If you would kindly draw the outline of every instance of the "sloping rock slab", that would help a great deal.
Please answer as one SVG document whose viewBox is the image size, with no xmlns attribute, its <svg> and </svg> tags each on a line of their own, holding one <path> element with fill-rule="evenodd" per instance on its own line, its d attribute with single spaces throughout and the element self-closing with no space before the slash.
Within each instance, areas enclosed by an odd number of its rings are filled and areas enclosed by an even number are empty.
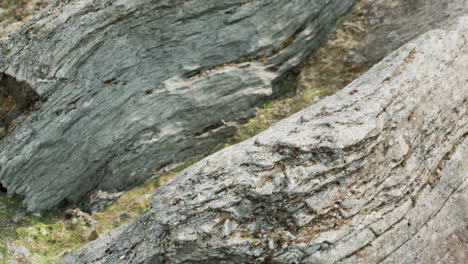
<svg viewBox="0 0 468 264">
<path fill-rule="evenodd" d="M 466 263 L 468 246 L 468 45 L 468 17 L 463 17 L 449 30 L 435 30 L 402 47 L 338 93 L 283 121 L 252 139 L 225 149 L 201 161 L 182 172 L 156 193 L 150 211 L 138 219 L 113 231 L 63 259 L 61 263 L 342 263 Z"/>
<path fill-rule="evenodd" d="M 278 83 L 319 45 L 320 40 L 333 26 L 336 20 L 350 8 L 355 0 L 326 1 L 293 0 L 289 1 L 273 0 L 176 0 L 79 0 L 75 1 L 55 1 L 44 13 L 27 24 L 0 45 L 0 73 L 31 88 L 40 98 L 35 111 L 22 117 L 23 122 L 0 141 L 0 181 L 10 194 L 23 196 L 29 211 L 39 211 L 63 204 L 75 204 L 97 190 L 112 192 L 132 187 L 153 176 L 153 172 L 167 166 L 210 151 L 213 147 L 235 131 L 234 123 L 252 115 L 256 105 L 279 92 Z"/>
<path fill-rule="evenodd" d="M 404 44 L 418 36 L 430 30 L 446 25 L 448 21 L 459 16 L 468 15 L 468 0 L 462 0 L 365 0 L 363 4 L 359 7 L 361 14 L 365 17 L 366 25 L 368 29 L 366 36 L 351 53 L 347 60 L 352 63 L 372 65 L 383 59 L 386 55 L 400 47 Z"/>
</svg>

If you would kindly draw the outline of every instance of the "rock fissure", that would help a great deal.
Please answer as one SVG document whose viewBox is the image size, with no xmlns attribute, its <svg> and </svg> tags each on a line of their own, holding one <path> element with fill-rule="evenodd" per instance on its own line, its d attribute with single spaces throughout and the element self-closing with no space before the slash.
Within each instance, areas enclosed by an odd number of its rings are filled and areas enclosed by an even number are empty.
<svg viewBox="0 0 468 264">
<path fill-rule="evenodd" d="M 5 188 L 0 182 L 0 193 L 7 193 L 8 192 L 7 188 Z"/>
<path fill-rule="evenodd" d="M 40 99 L 39 95 L 35 92 L 29 84 L 24 81 L 20 81 L 10 75 L 0 72 L 0 129 L 2 126 L 4 130 L 1 136 L 4 136 L 8 133 L 13 121 L 22 115 L 26 115 L 34 109 L 35 103 L 39 101 Z"/>
</svg>

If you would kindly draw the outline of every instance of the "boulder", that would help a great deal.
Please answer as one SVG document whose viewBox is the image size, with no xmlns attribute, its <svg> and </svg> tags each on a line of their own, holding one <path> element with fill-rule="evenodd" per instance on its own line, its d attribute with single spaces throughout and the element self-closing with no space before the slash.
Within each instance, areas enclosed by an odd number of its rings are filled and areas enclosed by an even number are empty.
<svg viewBox="0 0 468 264">
<path fill-rule="evenodd" d="M 350 53 L 346 60 L 349 63 L 365 65 L 373 65 L 382 59 L 388 54 L 414 38 L 428 31 L 445 25 L 455 18 L 459 16 L 468 14 L 468 2 L 464 0 L 366 0 L 357 7 L 364 20 L 367 31 L 366 35 Z"/>
<path fill-rule="evenodd" d="M 234 0 L 119 0 L 115 1 L 95 0 L 56 1 L 43 13 L 26 24 L 0 44 L 0 73 L 8 82 L 0 81 L 0 93 L 22 87 L 28 93 L 9 93 L 5 95 L 21 101 L 34 102 L 25 112 L 14 109 L 4 117 L 5 136 L 0 142 L 0 185 L 7 189 L 9 194 L 23 197 L 29 211 L 40 211 L 63 205 L 80 203 L 97 191 L 118 192 L 140 184 L 162 168 L 208 152 L 234 132 L 236 122 L 252 116 L 258 104 L 281 93 L 283 81 L 292 69 L 317 48 L 322 38 L 334 25 L 336 20 L 352 6 L 355 0 L 326 1 L 318 0 L 258 0 L 254 1 Z M 14 97 L 18 94 L 23 94 L 29 97 Z"/>
<path fill-rule="evenodd" d="M 255 137 L 217 152 L 186 169 L 157 191 L 149 211 L 129 224 L 122 226 L 64 258 L 59 263 L 296 263 L 326 264 L 341 263 L 467 263 L 468 241 L 468 62 L 468 17 L 463 17 L 446 29 L 432 31 L 401 47 L 341 91 L 280 122 Z"/>
</svg>

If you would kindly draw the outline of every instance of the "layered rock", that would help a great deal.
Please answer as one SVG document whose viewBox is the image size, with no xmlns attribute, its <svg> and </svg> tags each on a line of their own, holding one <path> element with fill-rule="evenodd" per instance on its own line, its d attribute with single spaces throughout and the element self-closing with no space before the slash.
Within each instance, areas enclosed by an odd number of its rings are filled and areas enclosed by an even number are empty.
<svg viewBox="0 0 468 264">
<path fill-rule="evenodd" d="M 428 31 L 445 25 L 450 22 L 453 18 L 468 14 L 468 2 L 464 0 L 364 0 L 358 9 L 360 14 L 364 19 L 364 24 L 367 30 L 366 36 L 359 43 L 348 56 L 347 61 L 351 63 L 372 65 L 379 61 L 388 54 L 414 38 Z"/>
<path fill-rule="evenodd" d="M 153 172 L 166 166 L 207 152 L 235 130 L 234 123 L 252 115 L 257 104 L 279 93 L 282 79 L 318 46 L 321 39 L 332 27 L 337 19 L 350 8 L 354 0 L 315 1 L 297 0 L 288 1 L 198 0 L 123 0 L 113 1 L 80 0 L 76 1 L 56 1 L 41 15 L 25 25 L 0 45 L 0 73 L 17 83 L 30 87 L 39 98 L 32 112 L 18 117 L 22 122 L 10 129 L 0 143 L 0 182 L 10 194 L 22 196 L 30 211 L 39 211 L 63 204 L 76 204 L 95 191 L 120 191 L 133 186 L 152 176 Z"/>
<path fill-rule="evenodd" d="M 280 122 L 273 127 L 249 140 L 227 148 L 206 158 L 185 170 L 160 189 L 154 197 L 151 210 L 138 219 L 113 231 L 63 259 L 61 263 L 343 263 L 467 263 L 468 237 L 468 89 L 468 17 L 462 17 L 451 29 L 431 31 L 396 51 L 340 92 Z"/>
</svg>

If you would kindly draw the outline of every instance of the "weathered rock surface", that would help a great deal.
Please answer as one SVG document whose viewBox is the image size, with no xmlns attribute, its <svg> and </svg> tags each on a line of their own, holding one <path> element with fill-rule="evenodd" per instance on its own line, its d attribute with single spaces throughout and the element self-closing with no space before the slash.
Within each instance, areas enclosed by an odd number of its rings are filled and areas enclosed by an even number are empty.
<svg viewBox="0 0 468 264">
<path fill-rule="evenodd" d="M 468 0 L 462 0 L 365 0 L 363 4 L 359 7 L 361 14 L 365 19 L 368 30 L 366 36 L 352 52 L 348 57 L 347 60 L 352 63 L 373 65 L 390 53 L 416 37 L 428 31 L 442 26 L 450 22 L 451 19 L 459 16 L 468 14 Z"/>
<path fill-rule="evenodd" d="M 136 185 L 151 176 L 153 172 L 165 166 L 206 152 L 234 131 L 233 122 L 249 117 L 254 111 L 254 106 L 279 92 L 278 83 L 313 50 L 338 17 L 347 11 L 356 0 L 313 1 L 303 0 L 282 1 L 204 0 L 127 0 L 109 1 L 91 0 L 61 1 L 57 0 L 40 16 L 32 20 L 12 35 L 10 39 L 0 44 L 0 73 L 31 88 L 40 98 L 35 111 L 22 117 L 23 122 L 0 141 L 0 182 L 10 193 L 23 196 L 29 210 L 36 211 L 50 208 L 63 203 L 76 203 L 94 191 L 119 191 Z M 16 98 L 28 101 L 32 98 Z"/>
<path fill-rule="evenodd" d="M 431 31 L 399 49 L 341 91 L 298 113 L 251 139 L 223 150 L 208 157 L 185 170 L 160 189 L 155 195 L 151 210 L 138 219 L 118 229 L 64 258 L 61 263 L 343 263 L 466 263 L 468 246 L 468 53 L 468 17 L 463 17 L 451 29 Z"/>
</svg>

